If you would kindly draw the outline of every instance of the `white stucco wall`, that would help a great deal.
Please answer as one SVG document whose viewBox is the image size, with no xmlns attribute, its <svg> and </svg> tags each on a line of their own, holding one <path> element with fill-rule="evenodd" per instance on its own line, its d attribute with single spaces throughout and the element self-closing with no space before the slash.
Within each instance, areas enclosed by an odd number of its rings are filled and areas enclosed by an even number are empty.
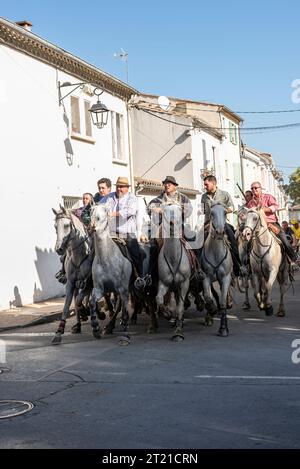
<svg viewBox="0 0 300 469">
<path fill-rule="evenodd" d="M 1 275 L 0 292 L 0 309 L 7 308 L 15 299 L 16 295 L 20 295 L 22 303 L 26 304 L 59 295 L 64 292 L 64 287 L 55 280 L 54 275 L 60 266 L 57 254 L 53 250 L 55 243 L 54 216 L 50 207 L 58 208 L 63 195 L 81 196 L 83 192 L 97 192 L 96 181 L 101 177 L 110 177 L 114 183 L 118 175 L 130 177 L 129 164 L 121 165 L 112 163 L 112 144 L 110 123 L 100 130 L 93 126 L 95 145 L 70 138 L 63 112 L 63 106 L 59 106 L 57 80 L 77 83 L 78 79 L 55 70 L 54 68 L 1 44 L 0 49 L 0 127 L 1 131 L 0 146 L 0 171 L 1 177 L 0 194 L 5 214 L 2 218 L 0 264 Z M 120 99 L 105 93 L 100 97 L 108 108 L 124 115 L 124 128 L 126 159 L 128 164 L 128 149 L 126 104 Z M 65 98 L 66 117 L 71 120 L 70 109 L 70 98 Z M 71 160 L 66 155 L 66 141 L 68 150 L 73 153 Z M 83 91 L 77 90 L 76 95 L 80 96 Z"/>
</svg>

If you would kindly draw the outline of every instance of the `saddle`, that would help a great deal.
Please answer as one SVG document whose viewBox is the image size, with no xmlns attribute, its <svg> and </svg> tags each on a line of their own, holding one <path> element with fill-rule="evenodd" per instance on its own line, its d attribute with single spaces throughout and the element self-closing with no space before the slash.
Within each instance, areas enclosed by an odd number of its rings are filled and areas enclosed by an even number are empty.
<svg viewBox="0 0 300 469">
<path fill-rule="evenodd" d="M 196 277 L 198 277 L 201 272 L 200 265 L 197 257 L 196 254 L 191 247 L 189 243 L 185 238 L 181 238 L 180 240 L 184 247 L 188 256 L 192 272 L 192 276 L 193 275 Z"/>
<path fill-rule="evenodd" d="M 114 237 L 112 237 L 112 239 L 116 244 L 120 250 L 123 256 L 126 257 L 133 265 L 133 261 L 132 259 L 129 251 L 125 241 L 123 238 L 120 238 L 116 236 Z"/>
</svg>

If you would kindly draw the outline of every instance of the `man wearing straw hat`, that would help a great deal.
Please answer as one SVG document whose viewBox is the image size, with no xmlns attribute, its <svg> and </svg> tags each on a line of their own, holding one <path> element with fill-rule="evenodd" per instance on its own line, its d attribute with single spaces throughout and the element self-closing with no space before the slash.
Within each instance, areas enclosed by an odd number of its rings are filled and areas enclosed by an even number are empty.
<svg viewBox="0 0 300 469">
<path fill-rule="evenodd" d="M 110 208 L 110 220 L 109 224 L 111 233 L 116 233 L 117 236 L 125 240 L 133 262 L 139 277 L 143 277 L 143 269 L 142 258 L 137 239 L 137 222 L 138 200 L 136 196 L 129 191 L 129 187 L 131 186 L 127 177 L 118 177 L 115 185 L 116 187 L 116 191 L 109 194 L 101 199 L 100 203 L 107 203 Z"/>
</svg>

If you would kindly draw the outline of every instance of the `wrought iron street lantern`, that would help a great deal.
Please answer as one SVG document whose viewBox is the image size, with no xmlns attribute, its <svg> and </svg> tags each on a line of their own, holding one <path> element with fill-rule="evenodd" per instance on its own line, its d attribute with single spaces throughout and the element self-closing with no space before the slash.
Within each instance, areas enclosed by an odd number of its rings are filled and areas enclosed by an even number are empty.
<svg viewBox="0 0 300 469">
<path fill-rule="evenodd" d="M 92 107 L 88 110 L 91 114 L 93 124 L 97 126 L 96 127 L 100 129 L 104 127 L 107 123 L 108 119 L 108 115 L 109 111 L 107 107 L 101 102 L 99 96 L 105 91 L 98 89 L 100 88 L 95 88 L 94 93 L 97 97 L 97 103 L 92 105 Z"/>
</svg>

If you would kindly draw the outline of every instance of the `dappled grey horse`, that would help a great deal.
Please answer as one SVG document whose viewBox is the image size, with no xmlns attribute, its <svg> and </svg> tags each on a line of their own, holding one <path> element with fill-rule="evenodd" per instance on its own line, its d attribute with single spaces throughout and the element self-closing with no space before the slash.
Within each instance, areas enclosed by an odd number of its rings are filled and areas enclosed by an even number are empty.
<svg viewBox="0 0 300 469">
<path fill-rule="evenodd" d="M 215 313 L 216 309 L 213 301 L 211 288 L 214 281 L 218 281 L 221 290 L 221 294 L 219 300 L 221 319 L 218 335 L 227 337 L 229 333 L 227 321 L 227 313 L 226 308 L 228 291 L 230 286 L 232 269 L 233 264 L 229 245 L 225 234 L 226 214 L 226 209 L 223 204 L 217 203 L 213 203 L 211 207 L 211 215 L 209 232 L 204 244 L 201 255 L 201 266 L 203 271 L 206 275 L 203 280 L 204 298 L 209 317 Z"/>
<path fill-rule="evenodd" d="M 254 295 L 261 310 L 265 310 L 265 315 L 273 315 L 273 309 L 271 299 L 271 293 L 274 282 L 277 278 L 280 289 L 280 302 L 277 316 L 285 316 L 285 309 L 283 299 L 285 293 L 289 287 L 288 278 L 288 272 L 286 256 L 282 254 L 281 247 L 277 238 L 269 231 L 264 212 L 262 209 L 247 209 L 247 216 L 243 233 L 246 240 L 252 243 L 250 254 L 250 261 L 254 291 Z"/>
<path fill-rule="evenodd" d="M 109 225 L 109 214 L 110 208 L 105 204 L 100 204 L 93 207 L 91 213 L 91 224 L 94 230 L 94 244 L 95 254 L 92 269 L 92 274 L 94 287 L 92 292 L 91 303 L 91 324 L 94 337 L 100 338 L 101 333 L 96 314 L 97 302 L 100 299 L 106 294 L 111 293 L 116 293 L 120 296 L 122 304 L 122 324 L 124 328 L 124 336 L 119 343 L 129 343 L 128 326 L 129 319 L 128 308 L 129 294 L 132 271 L 132 264 L 130 260 L 123 255 L 117 245 L 110 236 Z M 105 333 L 112 333 L 118 312 L 116 309 L 105 329 Z"/>
<path fill-rule="evenodd" d="M 182 241 L 182 207 L 177 204 L 165 205 L 161 204 L 162 214 L 162 236 L 163 242 L 158 259 L 158 292 L 156 297 L 158 312 L 164 316 L 164 297 L 167 292 L 174 292 L 176 303 L 176 315 L 175 330 L 172 337 L 174 341 L 184 340 L 183 327 L 184 301 L 189 288 L 189 284 L 192 270 L 187 252 Z"/>
<path fill-rule="evenodd" d="M 57 237 L 55 248 L 57 254 L 62 255 L 66 253 L 65 268 L 67 280 L 66 287 L 66 297 L 63 309 L 61 320 L 52 342 L 54 344 L 60 344 L 65 328 L 66 320 L 68 316 L 70 307 L 73 297 L 75 298 L 75 309 L 77 322 L 72 329 L 73 334 L 81 332 L 81 323 L 80 312 L 83 307 L 82 303 L 84 298 L 90 295 L 92 288 L 91 268 L 92 264 L 92 256 L 91 251 L 92 241 L 89 236 L 85 231 L 81 222 L 71 211 L 67 211 L 64 207 L 60 207 L 60 211 L 52 209 L 55 215 L 55 226 Z"/>
</svg>

